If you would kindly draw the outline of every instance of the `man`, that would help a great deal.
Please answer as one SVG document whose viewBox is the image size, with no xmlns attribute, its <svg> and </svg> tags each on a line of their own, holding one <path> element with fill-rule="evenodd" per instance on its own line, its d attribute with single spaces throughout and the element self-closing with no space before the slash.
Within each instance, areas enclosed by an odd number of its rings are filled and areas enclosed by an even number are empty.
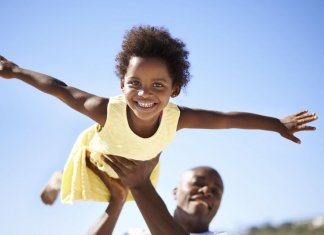
<svg viewBox="0 0 324 235">
<path fill-rule="evenodd" d="M 215 169 L 206 166 L 196 167 L 184 172 L 177 187 L 173 191 L 177 206 L 172 217 L 163 201 L 158 194 L 149 179 L 150 174 L 159 160 L 159 156 L 149 161 L 141 161 L 129 160 L 121 157 L 109 156 L 109 159 L 104 158 L 108 165 L 110 165 L 119 176 L 119 180 L 113 179 L 103 173 L 98 172 L 95 167 L 92 167 L 90 161 L 87 161 L 89 168 L 103 180 L 107 187 L 111 187 L 112 182 L 116 183 L 120 186 L 119 191 L 120 195 L 112 193 L 109 204 L 105 212 L 93 226 L 89 233 L 92 234 L 112 234 L 113 229 L 117 220 L 115 215 L 119 215 L 127 196 L 127 188 L 132 194 L 137 205 L 143 216 L 152 235 L 186 235 L 190 234 L 211 235 L 220 234 L 225 235 L 226 233 L 209 232 L 209 225 L 216 214 L 220 205 L 223 192 L 223 183 L 219 174 Z M 143 231 L 143 235 L 149 233 Z M 133 233 L 127 233 L 129 235 Z"/>
</svg>

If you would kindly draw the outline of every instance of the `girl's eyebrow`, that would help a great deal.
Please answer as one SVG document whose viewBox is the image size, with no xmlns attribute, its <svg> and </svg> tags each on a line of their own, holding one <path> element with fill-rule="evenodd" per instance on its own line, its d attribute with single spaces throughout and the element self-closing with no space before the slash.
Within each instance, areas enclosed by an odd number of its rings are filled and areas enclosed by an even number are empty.
<svg viewBox="0 0 324 235">
<path fill-rule="evenodd" d="M 169 79 L 162 77 L 164 78 L 158 78 L 154 79 L 154 81 L 158 81 L 167 82 L 168 80 Z"/>
<path fill-rule="evenodd" d="M 128 76 L 130 77 L 126 77 L 124 78 L 131 79 L 141 79 L 135 76 Z"/>
<path fill-rule="evenodd" d="M 153 78 L 152 81 L 155 82 L 168 82 L 168 79 L 164 77 L 159 77 L 161 78 Z M 129 77 L 125 77 L 126 79 L 130 79 L 143 80 L 139 77 L 135 76 L 130 76 Z"/>
</svg>

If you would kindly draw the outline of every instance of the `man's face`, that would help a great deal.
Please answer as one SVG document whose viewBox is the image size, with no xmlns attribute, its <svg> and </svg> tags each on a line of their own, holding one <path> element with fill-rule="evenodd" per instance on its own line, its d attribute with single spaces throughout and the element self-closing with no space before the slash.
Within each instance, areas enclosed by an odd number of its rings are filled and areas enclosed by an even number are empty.
<svg viewBox="0 0 324 235">
<path fill-rule="evenodd" d="M 206 222 L 210 222 L 215 215 L 220 205 L 221 200 L 223 192 L 223 184 L 221 179 L 217 172 L 213 169 L 208 167 L 198 167 L 184 173 L 182 177 L 178 187 L 174 191 L 175 198 L 177 203 L 177 207 L 182 210 L 189 215 L 193 215 L 201 217 L 206 219 Z"/>
</svg>

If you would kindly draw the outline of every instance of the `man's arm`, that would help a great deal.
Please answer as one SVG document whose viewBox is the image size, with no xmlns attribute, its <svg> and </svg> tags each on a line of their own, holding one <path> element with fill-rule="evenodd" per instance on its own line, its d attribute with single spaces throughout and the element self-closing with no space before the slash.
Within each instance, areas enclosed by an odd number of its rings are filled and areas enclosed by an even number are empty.
<svg viewBox="0 0 324 235">
<path fill-rule="evenodd" d="M 106 210 L 97 220 L 88 231 L 88 235 L 110 235 L 112 234 L 122 209 L 127 197 L 128 191 L 127 187 L 123 185 L 119 179 L 115 179 L 110 177 L 104 172 L 100 170 L 93 164 L 90 161 L 89 153 L 87 153 L 86 159 L 87 167 L 91 169 L 103 182 L 110 192 L 111 196 L 110 201 Z"/>
<path fill-rule="evenodd" d="M 128 187 L 131 192 L 138 207 L 141 212 L 152 235 L 163 235 L 167 234 L 178 235 L 189 235 L 172 217 L 163 201 L 156 191 L 149 178 L 151 173 L 159 160 L 159 156 L 151 160 L 145 161 L 130 160 L 122 157 L 109 155 L 108 158 L 104 158 L 105 162 L 112 167 L 119 176 L 124 185 Z"/>
<path fill-rule="evenodd" d="M 130 189 L 135 201 L 145 220 L 149 229 L 153 235 L 163 235 L 167 234 L 180 235 L 188 235 L 180 225 L 174 221 L 165 204 L 161 197 L 159 196 L 151 182 L 147 181 L 141 185 Z"/>
<path fill-rule="evenodd" d="M 110 235 L 112 234 L 118 219 L 121 211 L 124 204 L 124 201 L 112 200 L 114 201 L 109 202 L 109 203 L 105 211 L 90 228 L 87 234 L 90 235 Z"/>
<path fill-rule="evenodd" d="M 54 96 L 62 101 L 72 108 L 81 113 L 89 117 L 98 123 L 104 125 L 106 117 L 106 110 L 109 99 L 105 98 L 94 95 L 81 90 L 74 87 L 69 86 L 63 82 L 53 77 L 37 72 L 22 68 L 10 61 L 1 56 L 0 57 L 0 77 L 8 79 L 16 78 L 30 85 L 43 92 Z"/>
</svg>

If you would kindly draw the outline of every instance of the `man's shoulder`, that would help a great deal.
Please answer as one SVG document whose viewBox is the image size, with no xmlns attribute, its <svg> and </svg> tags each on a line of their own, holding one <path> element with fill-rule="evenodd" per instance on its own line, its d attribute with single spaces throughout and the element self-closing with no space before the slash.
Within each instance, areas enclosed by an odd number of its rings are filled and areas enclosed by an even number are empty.
<svg viewBox="0 0 324 235">
<path fill-rule="evenodd" d="M 131 228 L 125 233 L 123 234 L 126 235 L 151 235 L 151 234 L 148 229 L 138 228 Z M 191 235 L 230 235 L 230 234 L 226 232 L 212 231 L 208 231 L 210 232 L 200 233 L 191 233 Z"/>
<path fill-rule="evenodd" d="M 221 231 L 214 231 L 216 232 L 211 232 L 210 235 L 232 235 L 230 234 L 229 233 L 224 231 L 220 232 Z"/>
<path fill-rule="evenodd" d="M 199 233 L 189 233 L 192 235 L 230 235 L 230 234 L 226 232 L 214 231 L 207 231 L 209 232 Z"/>
<path fill-rule="evenodd" d="M 125 233 L 123 234 L 126 235 L 151 235 L 151 234 L 148 229 L 138 228 L 131 228 Z"/>
</svg>

